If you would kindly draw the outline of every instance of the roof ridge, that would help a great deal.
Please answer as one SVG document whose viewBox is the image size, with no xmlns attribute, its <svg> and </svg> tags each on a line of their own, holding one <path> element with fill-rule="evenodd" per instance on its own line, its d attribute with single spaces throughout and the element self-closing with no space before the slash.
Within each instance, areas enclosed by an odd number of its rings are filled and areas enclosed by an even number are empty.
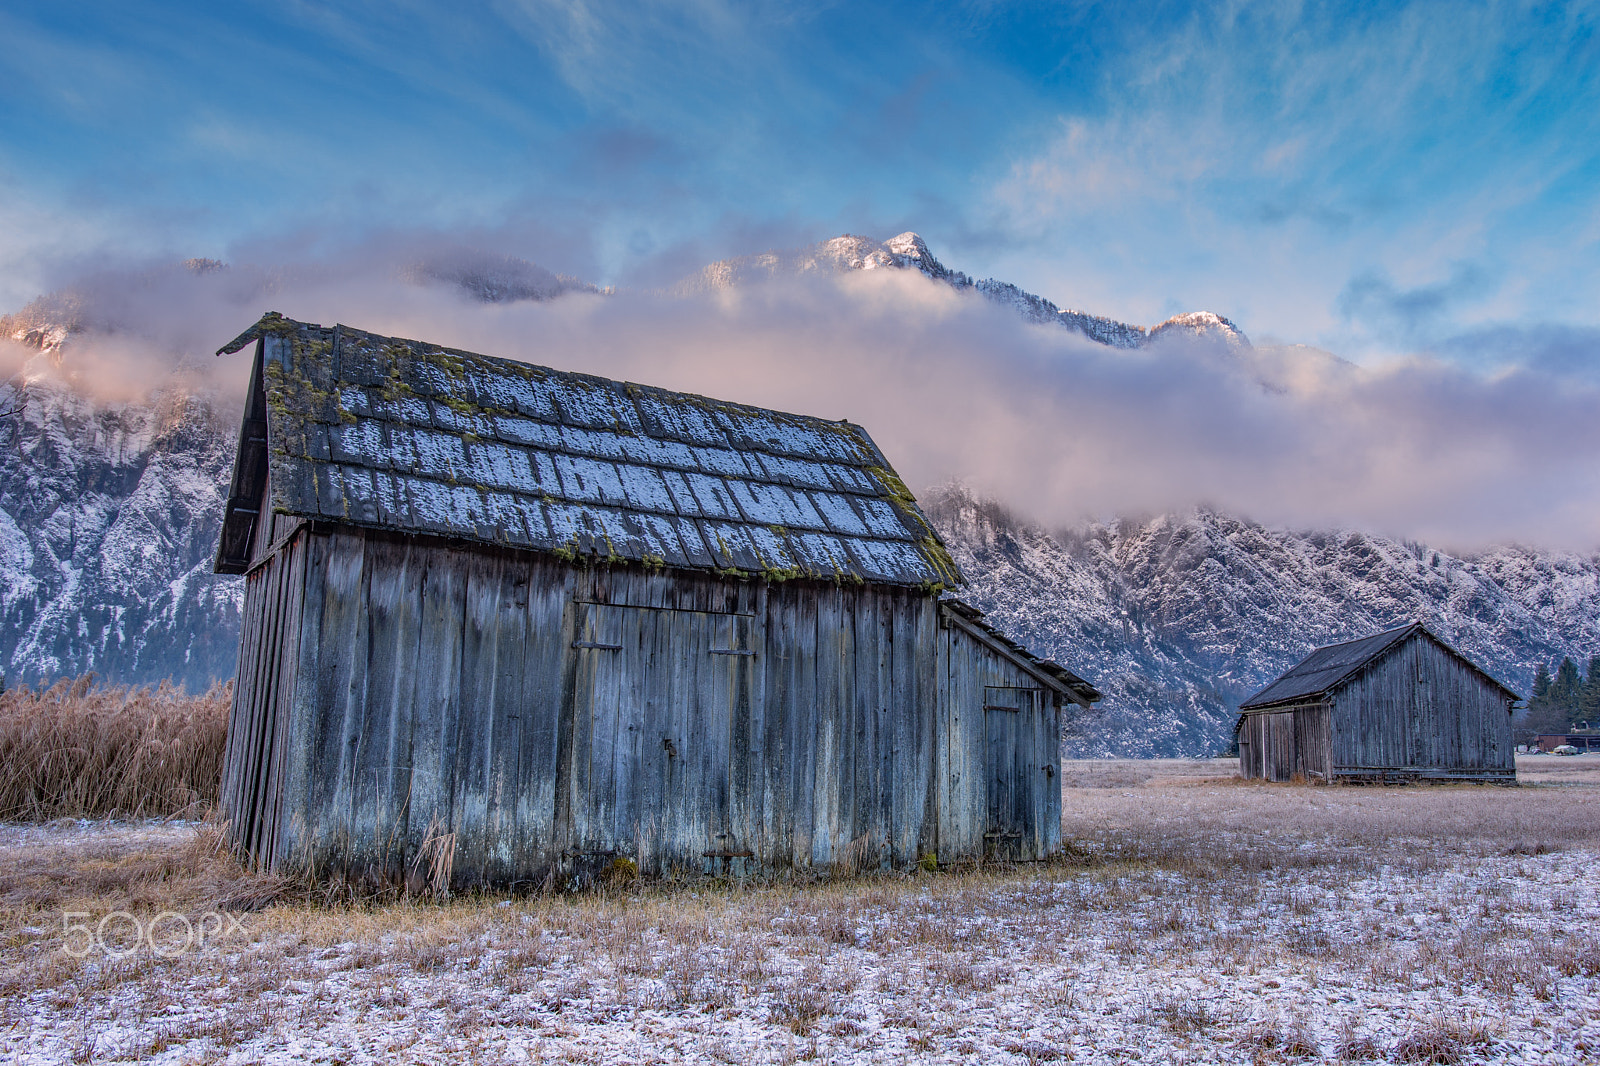
<svg viewBox="0 0 1600 1066">
<path fill-rule="evenodd" d="M 1370 668 L 1381 659 L 1415 635 L 1423 635 L 1513 698 L 1521 698 L 1515 693 L 1430 629 L 1422 620 L 1414 620 L 1403 625 L 1351 640 L 1317 647 L 1239 703 L 1240 712 L 1271 707 L 1329 693 Z M 1357 657 L 1341 662 L 1337 650 L 1360 644 L 1369 645 Z"/>
<path fill-rule="evenodd" d="M 1414 627 L 1426 628 L 1422 622 L 1415 620 L 1401 625 L 1387 629 L 1365 636 L 1318 646 L 1308 652 L 1306 658 L 1320 651 L 1341 647 L 1348 645 L 1376 639 L 1384 636 L 1396 634 Z"/>
</svg>

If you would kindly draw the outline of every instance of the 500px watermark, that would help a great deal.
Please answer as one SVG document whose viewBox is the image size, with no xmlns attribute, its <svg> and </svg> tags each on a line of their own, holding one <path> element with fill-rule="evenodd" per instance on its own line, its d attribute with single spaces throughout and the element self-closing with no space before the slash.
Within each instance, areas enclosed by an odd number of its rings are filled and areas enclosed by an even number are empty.
<svg viewBox="0 0 1600 1066">
<path fill-rule="evenodd" d="M 63 912 L 63 952 L 77 959 L 98 952 L 112 959 L 129 957 L 144 951 L 163 958 L 174 958 L 189 952 L 200 951 L 238 935 L 244 948 L 250 946 L 251 941 L 240 918 L 232 912 L 206 912 L 192 917 L 178 912 L 162 911 L 144 921 L 128 911 L 112 911 L 95 920 L 93 912 Z"/>
</svg>

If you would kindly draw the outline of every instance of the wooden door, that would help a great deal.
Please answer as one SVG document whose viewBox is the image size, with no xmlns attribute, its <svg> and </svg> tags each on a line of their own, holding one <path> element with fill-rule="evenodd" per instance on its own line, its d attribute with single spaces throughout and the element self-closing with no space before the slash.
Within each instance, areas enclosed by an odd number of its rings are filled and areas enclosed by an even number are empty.
<svg viewBox="0 0 1600 1066">
<path fill-rule="evenodd" d="M 1053 774 L 1047 779 L 1037 758 L 1046 705 L 1046 692 L 1037 688 L 986 687 L 984 691 L 985 753 L 987 803 L 986 858 L 1008 861 L 1033 852 L 1033 838 L 1039 834 L 1042 812 L 1047 806 L 1043 792 L 1046 782 L 1053 788 L 1055 781 Z"/>
<path fill-rule="evenodd" d="M 683 799 L 688 806 L 697 793 L 705 798 L 705 846 L 700 853 L 711 873 L 742 873 L 756 852 L 757 754 L 753 737 L 754 673 L 753 618 L 742 615 L 697 615 L 693 618 L 706 637 L 703 644 L 697 637 L 690 645 L 698 656 L 703 650 L 703 680 L 692 715 L 698 735 L 686 737 L 689 748 L 702 752 L 703 785 L 689 785 Z M 691 824 L 699 820 L 690 809 Z"/>
<path fill-rule="evenodd" d="M 652 871 L 746 858 L 751 854 L 752 751 L 751 734 L 754 681 L 753 620 L 751 616 L 577 603 L 565 727 L 569 757 L 563 760 L 563 810 L 558 810 L 570 857 L 597 860 L 626 854 Z"/>
<path fill-rule="evenodd" d="M 1305 780 L 1326 783 L 1332 780 L 1333 769 L 1332 758 L 1331 707 L 1325 703 L 1296 709 L 1293 714 L 1295 753 L 1295 772 Z"/>
<path fill-rule="evenodd" d="M 638 672 L 639 649 L 636 642 L 625 643 L 623 612 L 605 605 L 576 602 L 568 671 L 570 679 L 561 728 L 563 744 L 557 818 L 563 848 L 569 857 L 602 859 L 624 853 L 626 834 L 617 810 L 616 757 L 627 752 L 627 743 L 618 744 L 619 729 L 624 735 L 635 732 L 642 711 L 626 678 Z"/>
</svg>

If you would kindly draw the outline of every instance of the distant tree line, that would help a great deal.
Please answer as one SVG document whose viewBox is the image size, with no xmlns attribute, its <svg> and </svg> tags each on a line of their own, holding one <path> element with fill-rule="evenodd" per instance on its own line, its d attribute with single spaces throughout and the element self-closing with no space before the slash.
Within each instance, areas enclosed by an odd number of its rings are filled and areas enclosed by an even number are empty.
<svg viewBox="0 0 1600 1066">
<path fill-rule="evenodd" d="M 1535 735 L 1567 733 L 1577 722 L 1586 722 L 1591 727 L 1600 727 L 1600 656 L 1590 657 L 1586 676 L 1580 673 L 1578 666 L 1570 657 L 1563 658 L 1553 674 L 1543 662 L 1537 668 L 1532 694 L 1523 713 L 1519 741 L 1530 742 Z"/>
</svg>

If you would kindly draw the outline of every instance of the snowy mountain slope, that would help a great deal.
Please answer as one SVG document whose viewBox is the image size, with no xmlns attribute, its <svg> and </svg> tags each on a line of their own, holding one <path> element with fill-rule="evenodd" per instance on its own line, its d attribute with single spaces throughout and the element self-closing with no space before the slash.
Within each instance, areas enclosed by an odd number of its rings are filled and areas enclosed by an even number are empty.
<svg viewBox="0 0 1600 1066">
<path fill-rule="evenodd" d="M 1150 329 L 1079 311 L 1062 309 L 1049 300 L 995 279 L 976 280 L 939 262 L 918 234 L 908 231 L 883 242 L 848 234 L 795 251 L 773 251 L 720 261 L 709 266 L 679 285 L 678 291 L 686 293 L 721 289 L 786 276 L 879 269 L 911 269 L 960 290 L 970 289 L 1036 323 L 1055 324 L 1113 348 L 1138 349 L 1168 334 L 1214 336 L 1233 346 L 1249 346 L 1249 340 L 1230 320 L 1206 311 L 1178 315 Z"/>
<path fill-rule="evenodd" d="M 1600 558 L 1505 547 L 1467 558 L 1355 531 L 1288 531 L 1209 511 L 1087 526 L 1052 534 L 1021 521 L 956 485 L 925 493 L 923 504 L 972 584 L 960 595 L 988 613 L 991 621 L 1034 649 L 1086 675 L 1108 695 L 1101 709 L 1077 724 L 1073 746 L 1083 754 L 1202 754 L 1227 745 L 1238 701 L 1316 648 L 1418 618 L 1500 679 L 1526 694 L 1537 663 L 1600 652 Z"/>
<path fill-rule="evenodd" d="M 216 414 L 212 400 L 189 393 L 177 381 L 140 403 L 100 403 L 73 389 L 49 372 L 66 330 L 60 330 L 19 376 L 0 388 L 0 540 L 0 666 L 9 680 L 47 678 L 93 671 L 117 680 L 152 681 L 171 676 L 197 689 L 232 673 L 242 590 L 238 583 L 209 573 L 232 460 L 233 416 Z"/>
</svg>

